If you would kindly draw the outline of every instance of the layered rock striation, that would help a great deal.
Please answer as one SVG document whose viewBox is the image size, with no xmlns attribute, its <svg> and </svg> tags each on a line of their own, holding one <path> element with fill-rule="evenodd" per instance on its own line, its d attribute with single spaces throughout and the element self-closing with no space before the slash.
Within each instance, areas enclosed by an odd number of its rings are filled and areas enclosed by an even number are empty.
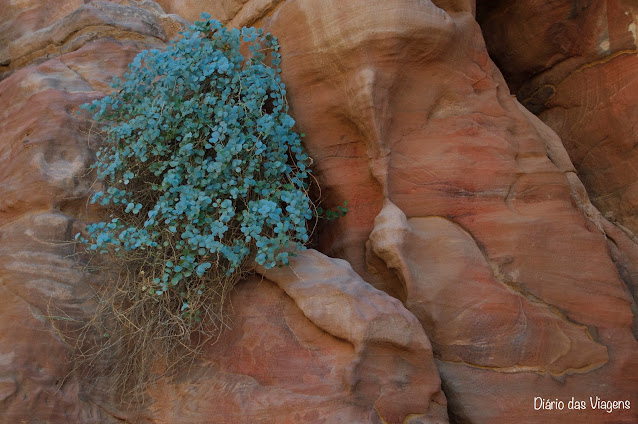
<svg viewBox="0 0 638 424">
<path fill-rule="evenodd" d="M 626 227 L 635 233 L 638 229 L 638 182 L 636 171 L 638 134 L 636 130 L 638 79 L 635 69 L 638 65 L 638 6 L 634 1 L 620 0 L 607 0 L 595 2 L 582 2 L 567 0 L 548 2 L 527 0 L 513 4 L 506 2 L 479 2 L 479 17 L 490 53 L 503 72 L 511 88 L 523 104 L 535 113 L 559 135 L 591 197 L 593 203 L 609 219 Z"/>
<path fill-rule="evenodd" d="M 36 422 L 351 423 L 635 422 L 638 417 L 638 397 L 635 283 L 638 273 L 638 248 L 632 233 L 601 216 L 598 186 L 591 183 L 584 165 L 617 167 L 618 156 L 592 154 L 582 161 L 569 144 L 582 133 L 554 131 L 517 102 L 487 51 L 472 1 L 203 0 L 193 2 L 147 1 L 8 3 L 0 16 L 0 134 L 0 291 L 0 411 L 5 422 Z M 262 270 L 238 285 L 232 299 L 234 324 L 190 367 L 149 387 L 147 405 L 125 408 L 115 402 L 106 377 L 87 382 L 74 373 L 71 350 L 52 330 L 52 321 L 84 321 L 91 312 L 91 283 L 100 283 L 100 273 L 80 268 L 74 254 L 72 235 L 101 212 L 86 204 L 94 177 L 87 171 L 95 150 L 90 121 L 76 113 L 80 104 L 105 95 L 111 77 L 121 75 L 136 53 L 146 48 L 164 46 L 186 23 L 206 11 L 232 26 L 259 25 L 279 38 L 291 112 L 313 160 L 324 207 L 350 202 L 346 217 L 320 225 L 316 248 L 298 255 L 287 269 Z M 543 46 L 518 58 L 511 29 L 504 34 L 502 51 L 518 59 L 503 69 L 518 97 L 531 86 L 530 73 L 548 76 L 563 63 Z M 588 400 L 590 396 L 608 400 L 630 400 L 633 410 L 536 410 L 533 398 Z M 543 104 L 541 118 L 552 126 L 552 102 L 583 94 L 579 85 L 562 84 Z M 478 9 L 490 47 L 496 43 L 486 28 L 504 17 L 504 3 Z M 583 121 L 608 132 L 614 128 L 596 107 Z M 619 53 L 630 40 L 621 32 L 609 29 L 609 49 Z M 629 100 L 611 96 L 608 104 L 629 114 Z M 577 76 L 599 69 L 587 58 Z M 630 55 L 611 53 L 606 63 L 632 59 Z M 608 12 L 625 12 L 608 1 Z M 579 176 L 593 195 L 593 206 Z"/>
</svg>

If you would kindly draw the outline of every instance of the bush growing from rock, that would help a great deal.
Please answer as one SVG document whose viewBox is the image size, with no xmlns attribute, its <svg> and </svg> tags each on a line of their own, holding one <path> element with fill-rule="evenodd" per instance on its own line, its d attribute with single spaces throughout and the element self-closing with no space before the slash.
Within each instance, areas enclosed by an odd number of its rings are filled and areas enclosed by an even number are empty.
<svg viewBox="0 0 638 424">
<path fill-rule="evenodd" d="M 212 336 L 211 328 L 224 323 L 224 306 L 231 289 L 254 262 L 269 268 L 287 264 L 291 250 L 302 249 L 309 238 L 308 222 L 312 217 L 313 206 L 308 196 L 309 158 L 302 148 L 300 136 L 293 130 L 294 121 L 289 115 L 279 68 L 281 60 L 276 38 L 255 28 L 228 29 L 205 14 L 202 19 L 164 50 L 142 51 L 129 66 L 129 72 L 112 83 L 113 93 L 84 107 L 102 127 L 100 131 L 103 140 L 94 165 L 101 188 L 90 201 L 105 206 L 110 218 L 89 225 L 84 234 L 75 236 L 88 251 L 108 255 L 116 270 L 94 324 L 104 325 L 98 332 L 108 334 L 107 346 L 134 345 L 135 364 L 126 364 L 123 379 L 135 368 L 147 374 L 136 378 L 144 382 L 153 364 L 140 355 L 170 357 L 177 346 L 189 347 L 193 329 Z"/>
</svg>

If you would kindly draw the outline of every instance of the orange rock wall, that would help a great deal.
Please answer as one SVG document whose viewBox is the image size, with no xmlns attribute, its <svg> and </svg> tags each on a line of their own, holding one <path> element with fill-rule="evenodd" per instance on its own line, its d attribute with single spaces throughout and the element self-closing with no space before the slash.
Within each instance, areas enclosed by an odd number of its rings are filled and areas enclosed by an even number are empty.
<svg viewBox="0 0 638 424">
<path fill-rule="evenodd" d="M 530 0 L 506 9 L 505 2 L 440 1 L 239 0 L 71 2 L 5 2 L 0 9 L 0 260 L 0 422 L 261 423 L 518 423 L 632 423 L 638 421 L 638 344 L 636 337 L 638 246 L 632 233 L 603 217 L 596 169 L 610 170 L 624 188 L 633 181 L 621 167 L 631 166 L 619 144 L 613 144 L 616 154 L 592 154 L 581 160 L 577 146 L 588 136 L 616 131 L 600 103 L 622 115 L 620 131 L 633 131 L 632 78 L 627 63 L 604 77 L 590 52 L 600 28 L 596 4 L 582 9 Z M 100 213 L 85 206 L 93 178 L 86 171 L 93 158 L 89 122 L 76 114 L 78 105 L 103 95 L 112 76 L 121 75 L 138 50 L 164 44 L 204 10 L 232 26 L 259 25 L 279 37 L 290 107 L 311 157 L 326 207 L 350 202 L 347 216 L 320 226 L 316 249 L 299 255 L 290 268 L 262 271 L 239 285 L 233 298 L 234 326 L 187 371 L 148 389 L 151 402 L 144 407 L 126 409 L 114 402 L 106 377 L 89 383 L 74 375 L 70 349 L 50 331 L 51 316 L 83 320 L 90 312 L 88 282 L 99 281 L 99 274 L 79 272 L 69 241 L 85 221 Z M 563 57 L 587 55 L 574 75 L 586 82 L 561 85 L 545 102 L 525 103 L 559 134 L 519 104 L 489 55 L 482 34 L 515 93 L 536 92 L 533 83 L 569 61 Z M 606 12 L 618 18 L 608 22 L 609 63 L 634 60 L 624 52 L 632 42 L 623 30 L 632 2 L 608 2 Z M 580 399 L 630 400 L 632 410 L 534 410 L 534 398 L 569 400 Z M 585 119 L 555 127 L 559 99 L 592 109 Z M 502 25 L 508 15 L 525 20 L 532 42 L 515 26 Z M 582 84 L 601 101 L 587 103 Z M 621 195 L 617 203 L 629 211 L 632 206 Z M 609 76 L 628 83 L 607 84 Z M 534 6 L 547 13 L 542 20 Z"/>
<path fill-rule="evenodd" d="M 486 2 L 479 10 L 479 16 L 490 52 L 500 66 L 521 102 L 532 110 L 559 135 L 591 197 L 593 203 L 610 219 L 621 224 L 634 232 L 638 231 L 638 175 L 636 169 L 638 154 L 635 148 L 638 141 L 637 123 L 638 107 L 636 100 L 638 93 L 638 4 L 630 0 L 607 0 L 592 2 L 582 2 L 567 0 L 552 2 L 525 0 L 511 6 L 506 2 Z"/>
</svg>

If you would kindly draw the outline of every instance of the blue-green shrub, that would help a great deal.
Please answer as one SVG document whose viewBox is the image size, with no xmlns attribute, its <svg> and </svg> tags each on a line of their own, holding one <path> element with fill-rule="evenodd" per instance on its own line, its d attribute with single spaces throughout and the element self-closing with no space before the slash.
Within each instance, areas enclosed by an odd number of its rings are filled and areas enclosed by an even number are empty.
<svg viewBox="0 0 638 424">
<path fill-rule="evenodd" d="M 313 216 L 313 206 L 308 196 L 309 160 L 289 114 L 279 68 L 281 60 L 277 39 L 254 28 L 228 29 L 206 14 L 164 50 L 142 51 L 129 66 L 129 72 L 112 82 L 113 93 L 84 107 L 98 124 L 101 141 L 93 168 L 97 175 L 97 191 L 90 201 L 102 205 L 108 218 L 91 224 L 76 238 L 86 251 L 106 255 L 104 270 L 108 283 L 96 286 L 100 302 L 95 302 L 96 312 L 79 333 L 80 356 L 91 367 L 105 353 L 112 369 L 108 373 L 117 392 L 126 403 L 130 394 L 136 400 L 159 370 L 174 370 L 176 365 L 196 354 L 206 340 L 219 335 L 225 320 L 224 306 L 234 284 L 256 263 L 268 268 L 286 265 L 293 251 L 303 249 L 309 238 L 308 222 Z"/>
<path fill-rule="evenodd" d="M 312 218 L 312 206 L 308 196 L 309 158 L 302 148 L 300 136 L 293 130 L 294 121 L 288 114 L 284 85 L 280 79 L 280 56 L 276 38 L 255 28 L 228 29 L 205 14 L 165 50 L 144 51 L 137 56 L 122 79 L 115 79 L 111 86 L 115 91 L 110 95 L 84 106 L 102 126 L 104 141 L 98 152 L 94 167 L 104 187 L 90 199 L 110 209 L 111 219 L 88 225 L 86 236 L 77 236 L 89 250 L 137 260 L 144 276 L 143 289 L 159 297 L 172 290 L 181 298 L 181 310 L 191 308 L 189 296 L 225 276 L 239 275 L 252 260 L 267 268 L 287 264 L 290 250 L 302 249 L 309 238 L 307 221 Z"/>
</svg>

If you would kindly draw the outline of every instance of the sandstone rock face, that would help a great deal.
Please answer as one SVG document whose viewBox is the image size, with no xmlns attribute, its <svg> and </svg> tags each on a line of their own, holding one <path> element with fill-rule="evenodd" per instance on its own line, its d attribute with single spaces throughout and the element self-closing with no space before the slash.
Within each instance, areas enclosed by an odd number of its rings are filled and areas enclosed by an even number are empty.
<svg viewBox="0 0 638 424">
<path fill-rule="evenodd" d="M 169 41 L 183 28 L 185 22 L 181 17 L 166 15 L 157 4 L 149 0 L 135 1 L 120 0 L 115 2 L 104 1 L 82 2 L 77 1 L 65 2 L 47 2 L 43 8 L 42 3 L 37 1 L 11 2 L 2 9 L 6 11 L 1 24 L 3 29 L 3 37 L 0 49 L 0 72 L 8 72 L 26 65 L 41 62 L 55 56 L 76 50 L 88 42 L 101 38 L 125 38 L 142 39 L 150 44 Z"/>
<path fill-rule="evenodd" d="M 172 28 L 177 28 L 181 23 L 156 10 L 99 2 L 87 5 L 70 2 L 49 2 L 43 7 L 41 2 L 4 3 L 2 7 L 2 34 L 9 37 L 0 44 L 4 70 L 0 84 L 0 131 L 3 137 L 0 146 L 0 285 L 2 292 L 2 305 L 0 309 L 0 421 L 10 423 L 107 423 L 120 421 L 113 415 L 123 416 L 110 406 L 112 394 L 93 384 L 81 383 L 73 372 L 75 364 L 71 361 L 71 350 L 52 330 L 51 322 L 63 323 L 87 317 L 91 292 L 87 279 L 73 259 L 73 236 L 82 228 L 75 218 L 87 216 L 86 199 L 93 179 L 86 174 L 94 156 L 90 144 L 90 123 L 77 115 L 79 105 L 100 96 L 113 76 L 121 74 L 140 48 L 162 44 Z"/>
<path fill-rule="evenodd" d="M 562 1 L 548 2 L 528 0 L 511 4 L 507 2 L 479 2 L 479 16 L 490 52 L 503 71 L 508 82 L 523 104 L 529 108 L 558 133 L 591 196 L 593 203 L 608 217 L 619 222 L 634 232 L 638 231 L 638 180 L 635 168 L 638 162 L 636 125 L 638 121 L 638 76 L 635 71 L 638 66 L 638 6 L 634 1 L 612 0 L 592 2 Z"/>
<path fill-rule="evenodd" d="M 210 14 L 216 19 L 233 27 L 251 26 L 256 22 L 275 9 L 284 0 L 192 0 L 188 1 L 182 0 L 159 0 L 157 3 L 161 5 L 167 12 L 181 16 L 190 21 L 195 21 L 199 19 L 201 14 L 205 12 Z"/>
<path fill-rule="evenodd" d="M 4 423 L 37 422 L 113 423 L 97 404 L 90 402 L 83 394 L 83 390 L 72 372 L 74 365 L 70 361 L 70 350 L 51 330 L 47 317 L 52 316 L 62 319 L 83 314 L 82 306 L 88 295 L 86 284 L 74 261 L 65 257 L 73 253 L 73 247 L 68 242 L 73 225 L 73 219 L 57 211 L 44 211 L 31 214 L 2 227 L 0 231 L 0 288 L 1 292 L 0 327 L 0 421 Z"/>
<path fill-rule="evenodd" d="M 512 98 L 498 68 L 490 61 L 470 0 L 345 1 L 331 0 L 242 0 L 189 2 L 162 0 L 161 7 L 151 1 L 67 2 L 62 9 L 31 2 L 10 3 L 0 21 L 7 42 L 0 43 L 0 135 L 0 289 L 0 412 L 5 422 L 258 423 L 503 423 L 526 422 L 561 423 L 631 423 L 638 420 L 638 351 L 635 296 L 638 292 L 638 246 L 631 233 L 613 225 L 592 205 L 559 136 Z M 50 330 L 50 319 L 83 319 L 90 310 L 88 282 L 100 277 L 78 271 L 69 242 L 85 220 L 100 214 L 85 204 L 93 178 L 85 173 L 92 158 L 90 123 L 76 114 L 78 106 L 107 92 L 110 77 L 122 74 L 131 58 L 141 49 L 164 45 L 185 22 L 166 11 L 193 20 L 206 11 L 232 25 L 258 24 L 279 37 L 290 106 L 312 158 L 326 207 L 349 202 L 349 214 L 318 229 L 318 249 L 297 255 L 290 268 L 263 270 L 240 284 L 233 296 L 234 325 L 190 367 L 150 388 L 147 407 L 127 410 L 114 403 L 106 380 L 89 384 L 71 373 L 70 350 Z M 587 410 L 534 410 L 534 398 L 587 400 Z M 590 408 L 588 397 L 631 401 L 632 409 L 607 412 Z M 544 46 L 534 53 L 527 66 L 546 66 Z"/>
<path fill-rule="evenodd" d="M 446 404 L 429 342 L 418 320 L 397 300 L 373 288 L 359 277 L 345 261 L 329 258 L 318 252 L 310 250 L 295 257 L 288 268 L 260 271 L 267 279 L 255 277 L 241 284 L 232 300 L 234 309 L 232 329 L 202 355 L 206 363 L 198 367 L 193 375 L 176 384 L 168 384 L 151 391 L 157 402 L 151 407 L 153 420 L 157 422 L 280 423 L 332 423 L 337 422 L 368 423 L 447 423 Z"/>
<path fill-rule="evenodd" d="M 554 133 L 512 99 L 500 74 L 490 60 L 470 10 L 427 2 L 340 2 L 287 1 L 287 2 L 262 21 L 264 26 L 279 36 L 285 59 L 283 67 L 294 115 L 303 131 L 328 203 L 335 206 L 348 199 L 351 209 L 346 217 L 321 229 L 321 250 L 348 260 L 364 279 L 398 297 L 421 321 L 433 345 L 448 400 L 451 419 L 458 422 L 579 422 L 590 420 L 630 422 L 636 419 L 636 410 L 615 411 L 613 416 L 601 411 L 534 411 L 533 396 L 567 399 L 592 396 L 608 399 L 634 398 L 637 342 L 633 334 L 635 301 L 627 284 L 622 280 L 608 250 L 605 227 L 596 225 L 564 148 Z M 383 205 L 393 205 L 400 225 L 388 225 Z"/>
<path fill-rule="evenodd" d="M 309 319 L 319 327 L 330 334 L 348 341 L 353 345 L 356 357 L 348 377 L 349 385 L 362 393 L 357 396 L 374 404 L 375 409 L 385 421 L 402 422 L 406 417 L 405 411 L 412 411 L 410 420 L 420 418 L 427 423 L 431 417 L 437 422 L 444 420 L 447 414 L 441 414 L 439 407 L 445 405 L 445 400 L 441 392 L 436 370 L 431 361 L 431 347 L 421 325 L 414 315 L 407 311 L 401 302 L 374 288 L 360 278 L 346 261 L 329 258 L 315 251 L 311 250 L 300 254 L 291 261 L 290 267 L 260 271 L 268 278 L 274 281 L 290 296 Z M 427 404 L 430 399 L 435 402 L 431 405 Z"/>
<path fill-rule="evenodd" d="M 406 306 L 416 314 L 423 324 L 441 356 L 453 361 L 506 371 L 531 371 L 556 375 L 589 371 L 607 363 L 609 358 L 605 347 L 591 339 L 586 327 L 573 324 L 538 299 L 530 299 L 515 280 L 506 285 L 501 282 L 470 234 L 457 224 L 441 217 L 413 217 L 408 220 L 398 207 L 386 199 L 386 204 L 375 220 L 375 226 L 370 238 L 372 251 L 398 274 L 406 290 Z"/>
<path fill-rule="evenodd" d="M 0 286 L 3 293 L 0 317 L 0 412 L 3 422 L 93 423 L 132 422 L 298 423 L 302 422 L 447 423 L 447 405 L 429 341 L 419 321 L 397 300 L 365 283 L 345 261 L 330 259 L 314 250 L 298 257 L 286 272 L 265 272 L 269 279 L 255 277 L 241 284 L 233 298 L 235 326 L 214 345 L 207 347 L 200 361 L 171 381 L 159 381 L 150 392 L 152 402 L 144 408 L 124 408 L 115 402 L 106 378 L 88 382 L 75 374 L 70 348 L 52 329 L 52 324 L 83 321 L 91 312 L 91 282 L 100 276 L 83 273 L 74 257 L 73 236 L 81 229 L 83 220 L 95 217 L 100 213 L 86 203 L 93 179 L 87 169 L 93 158 L 91 123 L 77 114 L 78 105 L 102 96 L 113 76 L 120 76 L 140 49 L 163 46 L 185 22 L 179 17 L 166 14 L 153 2 L 94 2 L 87 4 L 68 4 L 60 16 L 48 16 L 46 7 L 11 7 L 1 23 L 9 35 L 2 51 L 4 75 L 0 82 L 1 130 L 4 137 L 0 149 Z"/>
</svg>

